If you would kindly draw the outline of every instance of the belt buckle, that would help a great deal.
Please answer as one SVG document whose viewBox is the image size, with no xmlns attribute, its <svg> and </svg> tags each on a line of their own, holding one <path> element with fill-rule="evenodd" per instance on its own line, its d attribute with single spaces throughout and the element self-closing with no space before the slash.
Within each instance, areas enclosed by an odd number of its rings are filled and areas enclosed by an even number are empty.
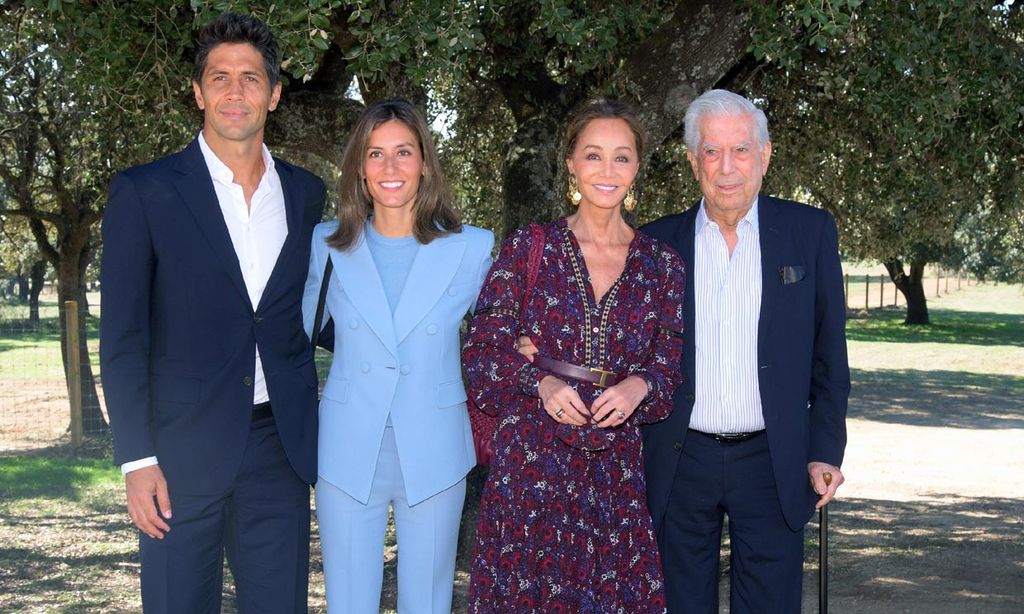
<svg viewBox="0 0 1024 614">
<path fill-rule="evenodd" d="M 614 372 L 605 370 L 598 368 L 594 368 L 592 367 L 588 369 L 592 373 L 600 374 L 600 380 L 594 384 L 598 387 L 604 388 L 608 387 L 607 378 L 616 376 Z"/>
</svg>

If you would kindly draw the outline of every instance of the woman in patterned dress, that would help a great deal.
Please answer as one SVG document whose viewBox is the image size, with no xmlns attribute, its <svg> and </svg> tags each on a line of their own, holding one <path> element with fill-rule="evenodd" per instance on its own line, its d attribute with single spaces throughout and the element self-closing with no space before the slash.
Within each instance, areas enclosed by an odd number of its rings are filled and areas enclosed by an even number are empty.
<svg viewBox="0 0 1024 614">
<path fill-rule="evenodd" d="M 668 247 L 628 226 L 620 209 L 634 207 L 633 184 L 643 152 L 644 135 L 635 115 L 622 103 L 600 100 L 585 105 L 568 125 L 566 162 L 570 175 L 569 198 L 578 208 L 572 215 L 543 226 L 543 253 L 533 289 L 526 295 L 531 232 L 522 228 L 506 239 L 482 289 L 463 356 L 473 396 L 481 409 L 499 416 L 492 461 L 479 516 L 469 596 L 470 613 L 588 612 L 637 614 L 665 611 L 663 580 L 654 534 L 645 502 L 640 425 L 664 419 L 672 409 L 671 395 L 679 382 L 684 274 L 681 259 Z M 519 335 L 529 336 L 539 352 L 530 361 L 515 350 Z"/>
</svg>

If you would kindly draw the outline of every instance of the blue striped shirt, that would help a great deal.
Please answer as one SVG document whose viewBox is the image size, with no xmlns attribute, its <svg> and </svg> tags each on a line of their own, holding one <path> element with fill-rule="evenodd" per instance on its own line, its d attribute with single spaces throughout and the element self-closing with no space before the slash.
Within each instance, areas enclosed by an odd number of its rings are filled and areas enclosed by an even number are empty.
<svg viewBox="0 0 1024 614">
<path fill-rule="evenodd" d="M 695 402 L 689 427 L 707 433 L 736 433 L 757 431 L 765 428 L 758 383 L 757 352 L 757 335 L 762 285 L 762 273 L 758 218 L 758 204 L 756 199 L 754 204 L 737 226 L 737 243 L 731 256 L 725 239 L 718 225 L 707 216 L 703 200 L 698 212 L 695 227 L 694 271 L 691 282 L 695 300 Z"/>
</svg>

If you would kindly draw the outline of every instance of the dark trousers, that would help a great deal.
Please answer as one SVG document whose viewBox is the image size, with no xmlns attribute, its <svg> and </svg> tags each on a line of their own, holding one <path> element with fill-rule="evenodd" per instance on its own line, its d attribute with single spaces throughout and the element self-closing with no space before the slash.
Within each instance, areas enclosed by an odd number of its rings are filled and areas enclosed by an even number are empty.
<svg viewBox="0 0 1024 614">
<path fill-rule="evenodd" d="M 729 517 L 731 581 L 730 610 L 733 614 L 759 613 L 787 614 L 800 612 L 802 587 L 803 531 L 792 531 L 783 518 L 770 461 L 767 437 L 763 434 L 740 443 L 720 443 L 691 431 L 686 437 L 665 517 L 658 538 L 666 583 L 669 614 L 718 614 L 720 546 L 724 515 Z"/>
<path fill-rule="evenodd" d="M 190 614 L 219 613 L 222 599 L 223 561 L 226 552 L 236 588 L 238 611 L 243 614 L 258 613 L 307 613 L 310 519 L 309 488 L 293 471 L 282 446 L 273 417 L 253 422 L 240 469 L 230 492 L 221 495 L 199 496 L 170 493 L 172 517 L 168 522 L 171 528 L 162 541 L 140 534 L 143 607 L 147 614 Z"/>
</svg>

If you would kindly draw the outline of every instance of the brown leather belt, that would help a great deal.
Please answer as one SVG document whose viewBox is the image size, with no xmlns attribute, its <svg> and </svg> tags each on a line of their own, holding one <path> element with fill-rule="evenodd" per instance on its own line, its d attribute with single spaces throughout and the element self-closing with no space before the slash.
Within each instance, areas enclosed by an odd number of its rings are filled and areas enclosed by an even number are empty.
<svg viewBox="0 0 1024 614">
<path fill-rule="evenodd" d="M 598 387 L 604 388 L 613 386 L 627 377 L 613 372 L 600 369 L 583 367 L 541 356 L 535 355 L 533 364 L 537 367 L 557 375 L 591 383 Z"/>
</svg>

